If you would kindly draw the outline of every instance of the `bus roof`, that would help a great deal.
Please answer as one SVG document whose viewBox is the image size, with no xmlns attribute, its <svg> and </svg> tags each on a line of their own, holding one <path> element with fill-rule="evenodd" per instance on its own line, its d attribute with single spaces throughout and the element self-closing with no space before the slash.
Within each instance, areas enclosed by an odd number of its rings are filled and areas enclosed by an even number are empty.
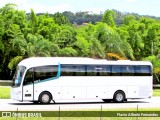
<svg viewBox="0 0 160 120">
<path fill-rule="evenodd" d="M 111 65 L 150 65 L 152 66 L 151 62 L 145 61 L 135 61 L 125 60 L 109 61 L 105 59 L 97 59 L 82 57 L 30 57 L 32 58 L 28 58 L 21 61 L 18 65 L 20 65 L 24 66 L 28 68 L 39 66 L 50 65 L 67 64 L 94 64 Z"/>
</svg>

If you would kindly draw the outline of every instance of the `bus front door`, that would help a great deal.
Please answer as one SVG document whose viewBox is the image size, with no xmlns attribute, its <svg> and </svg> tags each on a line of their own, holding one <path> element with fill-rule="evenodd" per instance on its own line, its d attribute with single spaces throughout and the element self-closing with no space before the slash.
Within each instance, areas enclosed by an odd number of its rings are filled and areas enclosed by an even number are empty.
<svg viewBox="0 0 160 120">
<path fill-rule="evenodd" d="M 33 83 L 34 79 L 34 73 L 33 68 L 32 68 L 28 70 L 24 78 L 23 86 L 22 90 L 23 88 L 23 96 L 22 94 L 23 97 L 22 101 L 33 101 L 34 93 L 33 94 L 34 88 L 34 83 L 33 85 L 34 81 Z"/>
<path fill-rule="evenodd" d="M 33 90 L 33 86 L 34 88 L 33 84 L 31 84 L 23 86 L 23 101 L 33 101 L 33 95 L 34 97 Z"/>
</svg>

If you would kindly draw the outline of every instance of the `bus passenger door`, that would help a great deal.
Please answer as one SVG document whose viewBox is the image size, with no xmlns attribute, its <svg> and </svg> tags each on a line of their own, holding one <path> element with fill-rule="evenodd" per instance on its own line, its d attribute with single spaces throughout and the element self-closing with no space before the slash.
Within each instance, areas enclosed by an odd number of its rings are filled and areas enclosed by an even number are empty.
<svg viewBox="0 0 160 120">
<path fill-rule="evenodd" d="M 21 96 L 23 96 L 22 100 L 25 101 L 33 101 L 34 93 L 33 95 L 34 83 L 33 85 L 34 75 L 33 68 L 29 69 L 26 73 L 25 78 L 24 76 L 23 89 L 23 95 Z"/>
</svg>

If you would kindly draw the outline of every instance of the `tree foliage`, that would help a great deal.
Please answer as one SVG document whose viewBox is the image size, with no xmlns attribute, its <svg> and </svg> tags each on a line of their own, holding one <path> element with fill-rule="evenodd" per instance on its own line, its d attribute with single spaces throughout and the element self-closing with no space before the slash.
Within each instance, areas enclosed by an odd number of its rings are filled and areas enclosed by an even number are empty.
<svg viewBox="0 0 160 120">
<path fill-rule="evenodd" d="M 66 11 L 62 13 L 58 12 L 52 15 L 47 13 L 43 14 L 36 14 L 32 8 L 30 14 L 26 14 L 25 11 L 17 10 L 17 6 L 14 4 L 6 4 L 4 7 L 0 8 L 0 74 L 0 79 L 8 79 L 10 69 L 13 69 L 22 59 L 34 56 L 43 56 L 47 57 L 52 56 L 78 56 L 98 58 L 117 59 L 145 60 L 151 61 L 154 65 L 154 71 L 159 77 L 160 73 L 160 48 L 160 21 L 157 19 L 150 18 L 142 16 L 138 16 L 137 14 L 124 14 L 118 11 L 114 10 L 107 10 L 103 13 L 95 14 L 88 12 L 81 12 L 73 13 L 69 11 Z"/>
<path fill-rule="evenodd" d="M 115 27 L 115 23 L 114 19 L 116 18 L 116 15 L 114 11 L 110 10 L 106 10 L 103 16 L 102 21 L 103 22 L 108 24 L 109 26 L 114 27 Z"/>
</svg>

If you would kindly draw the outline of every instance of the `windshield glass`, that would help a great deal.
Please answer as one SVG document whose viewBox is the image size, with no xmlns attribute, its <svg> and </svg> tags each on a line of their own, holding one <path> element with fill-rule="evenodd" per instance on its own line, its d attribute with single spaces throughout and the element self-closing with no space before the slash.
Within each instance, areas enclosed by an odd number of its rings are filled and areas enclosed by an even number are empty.
<svg viewBox="0 0 160 120">
<path fill-rule="evenodd" d="M 26 69 L 26 67 L 22 66 L 18 66 L 16 69 L 16 71 L 13 77 L 12 83 L 12 87 L 19 87 L 21 84 L 23 75 Z"/>
</svg>

